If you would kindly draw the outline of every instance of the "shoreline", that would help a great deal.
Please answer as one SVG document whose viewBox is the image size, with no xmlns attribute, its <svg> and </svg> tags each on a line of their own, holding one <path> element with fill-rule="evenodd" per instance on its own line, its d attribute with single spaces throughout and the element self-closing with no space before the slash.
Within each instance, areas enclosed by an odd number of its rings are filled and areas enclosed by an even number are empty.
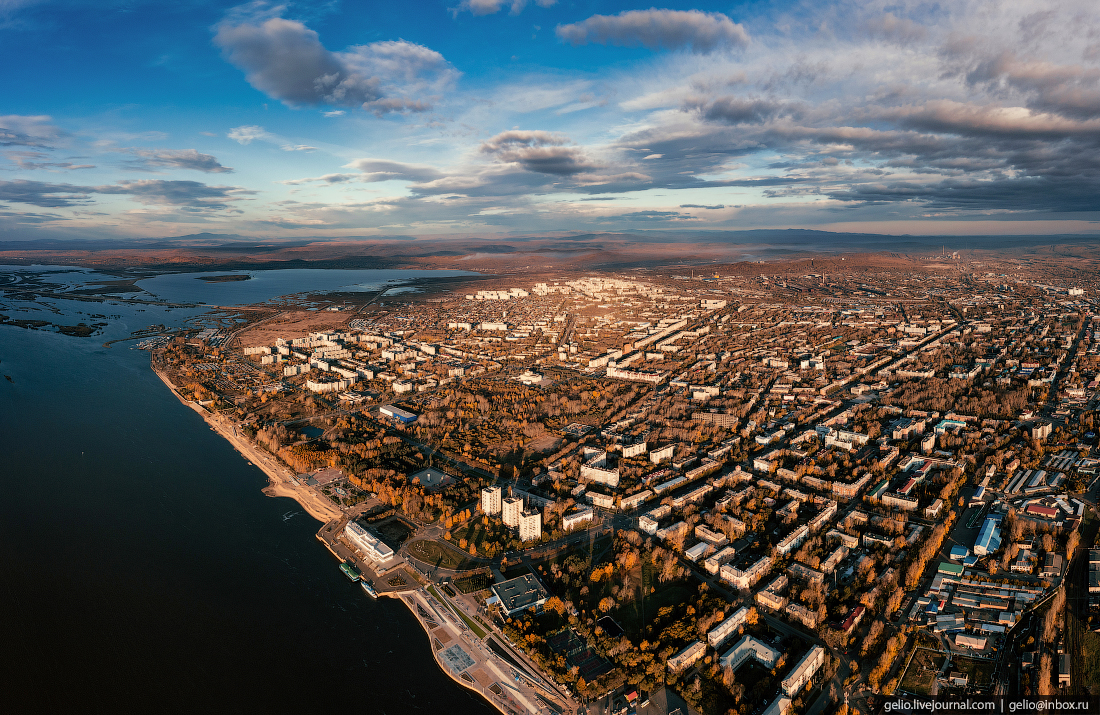
<svg viewBox="0 0 1100 715">
<path fill-rule="evenodd" d="M 528 712 L 536 712 L 540 710 L 538 702 L 532 702 L 510 683 L 494 662 L 484 639 L 481 646 L 470 641 L 460 626 L 456 632 L 451 626 L 458 626 L 457 616 L 449 612 L 441 614 L 448 622 L 445 629 L 449 632 L 446 643 L 463 644 L 476 659 L 474 664 L 461 674 L 455 673 L 442 659 L 443 646 L 436 648 L 439 637 L 421 617 L 416 607 L 423 600 L 423 606 L 434 611 L 423 586 L 405 591 L 379 592 L 376 598 L 391 598 L 399 601 L 407 607 L 426 635 L 433 660 L 441 671 L 454 682 L 483 699 L 489 706 L 505 715 L 516 712 L 516 705 Z M 308 487 L 297 482 L 294 474 L 263 449 L 238 433 L 228 419 L 182 397 L 174 383 L 162 371 L 151 365 L 154 372 L 179 401 L 199 414 L 207 425 L 225 439 L 243 456 L 268 476 L 269 484 L 261 490 L 268 497 L 290 497 L 316 520 L 324 524 L 343 519 L 345 515 L 334 505 Z M 475 670 L 481 673 L 481 678 L 467 680 L 461 676 Z M 343 560 L 318 533 L 317 537 L 335 557 Z M 502 694 L 496 694 L 489 686 L 496 686 Z M 440 624 L 435 630 L 443 630 L 445 624 Z M 491 681 L 488 685 L 483 681 L 486 677 Z"/>
<path fill-rule="evenodd" d="M 457 684 L 478 695 L 493 708 L 506 715 L 517 712 L 535 713 L 542 712 L 542 706 L 506 682 L 510 679 L 501 666 L 495 663 L 495 656 L 486 651 L 487 645 L 480 648 L 461 633 L 457 633 L 441 624 L 433 631 L 416 610 L 417 604 L 435 612 L 424 587 L 412 591 L 396 592 L 385 595 L 399 600 L 408 608 L 425 633 L 434 660 L 441 671 Z M 461 675 L 453 671 L 442 659 L 442 654 L 452 642 L 456 645 L 464 645 L 475 658 L 473 664 L 463 670 Z M 436 631 L 449 630 L 448 640 L 436 646 L 440 636 Z M 457 624 L 456 617 L 440 604 L 445 612 L 442 617 Z M 568 705 L 561 711 L 563 715 L 568 715 L 573 710 Z M 501 691 L 499 696 L 490 686 L 495 686 Z M 470 679 L 466 679 L 461 676 L 466 674 Z M 491 681 L 487 686 L 485 679 Z"/>
<path fill-rule="evenodd" d="M 225 418 L 183 398 L 174 384 L 162 371 L 153 366 L 153 371 L 180 401 L 200 415 L 209 426 L 228 442 L 244 457 L 267 475 L 270 484 L 261 490 L 266 496 L 291 498 L 312 517 L 323 524 L 344 518 L 344 513 L 329 501 L 307 487 L 296 482 L 294 473 L 277 462 L 276 458 L 238 433 L 233 425 Z"/>
</svg>

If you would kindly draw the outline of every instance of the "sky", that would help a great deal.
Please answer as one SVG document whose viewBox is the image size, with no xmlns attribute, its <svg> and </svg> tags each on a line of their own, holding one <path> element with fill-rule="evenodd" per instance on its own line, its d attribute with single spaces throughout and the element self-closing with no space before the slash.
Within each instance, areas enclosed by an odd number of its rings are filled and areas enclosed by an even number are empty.
<svg viewBox="0 0 1100 715">
<path fill-rule="evenodd" d="M 559 0 L 422 0 L 415 2 L 218 3 L 213 0 L 0 0 L 0 208 L 0 240 L 149 237 L 218 233 L 255 237 L 496 236 L 564 233 L 799 228 L 893 234 L 1093 234 L 1100 229 L 1100 6 L 1095 0 L 855 1 L 632 4 Z"/>
</svg>

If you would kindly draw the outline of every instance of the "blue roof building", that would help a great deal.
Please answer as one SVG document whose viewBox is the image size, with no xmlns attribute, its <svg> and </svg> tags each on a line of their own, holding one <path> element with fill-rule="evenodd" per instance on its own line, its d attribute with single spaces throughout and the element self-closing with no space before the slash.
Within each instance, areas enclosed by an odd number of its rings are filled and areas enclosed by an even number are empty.
<svg viewBox="0 0 1100 715">
<path fill-rule="evenodd" d="M 977 555 L 986 555 L 997 550 L 1001 543 L 1001 534 L 999 526 L 1000 520 L 999 516 L 995 517 L 991 516 L 986 518 L 981 528 L 973 549 L 973 553 Z"/>
<path fill-rule="evenodd" d="M 960 561 L 969 555 L 969 550 L 964 546 L 960 545 L 956 545 L 951 547 L 949 554 L 949 558 L 954 561 Z"/>
</svg>

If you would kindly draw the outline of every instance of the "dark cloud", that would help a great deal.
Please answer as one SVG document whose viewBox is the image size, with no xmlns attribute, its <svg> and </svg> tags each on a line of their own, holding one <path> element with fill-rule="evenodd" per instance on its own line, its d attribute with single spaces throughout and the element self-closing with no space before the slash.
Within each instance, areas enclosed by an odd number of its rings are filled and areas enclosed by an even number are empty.
<svg viewBox="0 0 1100 715">
<path fill-rule="evenodd" d="M 157 149 L 129 149 L 130 153 L 139 158 L 126 164 L 131 168 L 142 168 L 147 169 L 164 168 L 185 169 L 198 171 L 206 173 L 230 173 L 234 169 L 224 166 L 212 155 L 200 153 L 195 149 L 179 150 Z"/>
<path fill-rule="evenodd" d="M 917 182 L 903 181 L 858 184 L 846 189 L 828 192 L 831 198 L 860 203 L 885 203 L 916 202 L 928 208 L 941 210 L 1075 213 L 1100 211 L 1100 179 L 1093 177 L 1083 181 L 1044 177 L 1030 177 L 1019 179 L 1004 178 L 991 180 L 951 179 L 925 184 Z"/>
<path fill-rule="evenodd" d="M 614 215 L 605 217 L 602 221 L 609 221 L 620 220 L 634 222 L 679 221 L 692 221 L 699 220 L 695 216 L 686 213 L 671 211 L 645 210 Z"/>
<path fill-rule="evenodd" d="M 58 184 L 24 180 L 0 181 L 0 201 L 4 201 L 34 205 L 39 207 L 54 208 L 73 206 L 88 203 L 93 188 L 76 186 L 69 184 Z"/>
<path fill-rule="evenodd" d="M 241 196 L 256 193 L 238 187 L 220 186 L 209 186 L 195 181 L 168 181 L 156 180 L 120 181 L 113 185 L 91 186 L 82 186 L 23 180 L 0 181 L 0 200 L 51 208 L 71 207 L 91 203 L 92 194 L 127 195 L 140 203 L 178 206 L 193 211 L 212 211 L 229 209 L 231 202 L 241 200 Z"/>
<path fill-rule="evenodd" d="M 118 194 L 129 195 L 136 201 L 143 204 L 167 205 L 176 206 L 192 211 L 213 211 L 229 209 L 231 202 L 242 200 L 240 196 L 257 193 L 252 191 L 230 186 L 212 186 L 193 181 L 144 180 L 134 181 L 123 180 L 113 185 L 95 187 L 94 192 L 102 194 Z"/>
<path fill-rule="evenodd" d="M 54 169 L 75 170 L 96 168 L 94 164 L 76 164 L 70 161 L 44 161 L 50 158 L 48 154 L 34 151 L 10 151 L 4 155 L 21 170 L 45 170 Z"/>
<path fill-rule="evenodd" d="M 517 163 L 527 171 L 562 176 L 566 176 L 594 170 L 599 167 L 586 158 L 581 148 L 568 145 L 570 140 L 560 135 L 542 131 L 511 130 L 501 133 L 484 142 L 480 149 L 482 153 L 492 155 L 502 162 Z"/>
<path fill-rule="evenodd" d="M 679 208 L 688 208 L 713 210 L 724 209 L 727 207 L 724 205 L 710 205 L 688 204 L 681 204 Z"/>
<path fill-rule="evenodd" d="M 643 46 L 649 49 L 688 50 L 698 53 L 709 53 L 717 50 L 746 47 L 750 41 L 747 31 L 722 13 L 707 13 L 695 10 L 683 11 L 655 9 L 627 11 L 614 16 L 595 15 L 579 23 L 558 26 L 555 31 L 560 39 L 574 45 L 582 45 L 590 43 L 607 44 L 630 47 Z"/>
<path fill-rule="evenodd" d="M 60 129 L 50 123 L 51 117 L 42 115 L 38 116 L 7 115 L 0 117 L 0 146 L 24 146 L 38 148 L 51 148 L 65 135 Z"/>
<path fill-rule="evenodd" d="M 698 113 L 707 121 L 719 121 L 731 124 L 762 123 L 783 113 L 789 114 L 792 110 L 788 105 L 775 100 L 761 98 L 726 96 L 707 102 L 693 100 L 686 103 L 684 109 Z"/>
<path fill-rule="evenodd" d="M 406 163 L 384 160 L 363 158 L 355 160 L 344 166 L 363 172 L 362 180 L 370 182 L 393 180 L 405 180 L 417 182 L 433 181 L 442 177 L 443 173 L 431 166 Z"/>
<path fill-rule="evenodd" d="M 376 114 L 420 112 L 431 108 L 429 97 L 406 96 L 440 89 L 458 74 L 439 53 L 422 46 L 400 40 L 379 42 L 349 48 L 343 52 L 333 52 L 325 48 L 316 33 L 300 22 L 272 16 L 232 14 L 217 26 L 214 40 L 230 62 L 245 72 L 248 82 L 258 90 L 289 105 L 329 105 L 361 107 Z"/>
</svg>

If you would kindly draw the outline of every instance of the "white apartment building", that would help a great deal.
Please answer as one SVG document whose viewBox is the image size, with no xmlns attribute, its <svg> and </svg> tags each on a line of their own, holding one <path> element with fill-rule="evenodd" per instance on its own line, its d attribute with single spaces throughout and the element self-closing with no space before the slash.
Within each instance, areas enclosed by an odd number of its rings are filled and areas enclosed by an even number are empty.
<svg viewBox="0 0 1100 715">
<path fill-rule="evenodd" d="M 502 500 L 502 517 L 503 523 L 507 526 L 515 528 L 519 526 L 522 510 L 523 512 L 523 501 L 520 497 L 510 496 Z"/>
<path fill-rule="evenodd" d="M 520 515 L 519 530 L 519 536 L 521 541 L 525 541 L 536 540 L 542 537 L 542 515 L 539 510 L 523 510 Z"/>
<path fill-rule="evenodd" d="M 488 515 L 495 515 L 501 513 L 502 503 L 501 489 L 498 485 L 497 487 L 486 487 L 481 490 L 481 506 L 484 513 Z"/>
</svg>

